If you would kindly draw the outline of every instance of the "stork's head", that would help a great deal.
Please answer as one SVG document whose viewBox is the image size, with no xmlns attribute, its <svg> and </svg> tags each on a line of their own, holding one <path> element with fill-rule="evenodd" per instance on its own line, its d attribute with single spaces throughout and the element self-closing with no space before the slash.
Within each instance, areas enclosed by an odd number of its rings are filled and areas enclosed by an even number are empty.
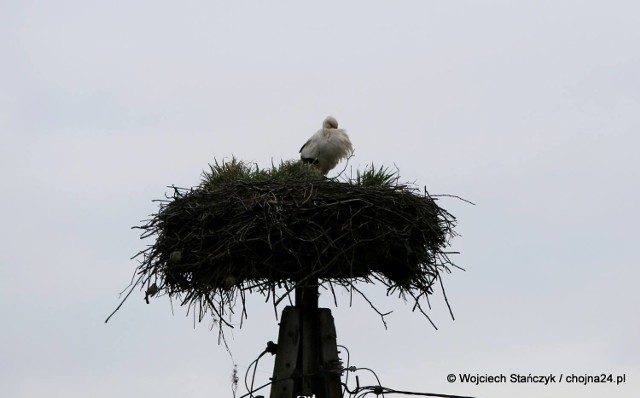
<svg viewBox="0 0 640 398">
<path fill-rule="evenodd" d="M 330 128 L 337 129 L 338 127 L 338 123 L 336 119 L 332 116 L 327 116 L 323 122 L 323 128 Z"/>
</svg>

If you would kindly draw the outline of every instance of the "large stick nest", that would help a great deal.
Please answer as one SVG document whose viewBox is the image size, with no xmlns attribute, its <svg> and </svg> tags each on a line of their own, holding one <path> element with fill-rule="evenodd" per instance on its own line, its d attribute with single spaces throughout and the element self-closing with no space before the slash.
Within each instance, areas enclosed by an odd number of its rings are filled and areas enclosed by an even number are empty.
<svg viewBox="0 0 640 398">
<path fill-rule="evenodd" d="M 244 316 L 245 293 L 258 291 L 277 304 L 297 286 L 316 279 L 325 287 L 341 286 L 362 293 L 354 286 L 355 282 L 381 282 L 392 293 L 413 298 L 418 309 L 420 297 L 428 298 L 442 271 L 449 271 L 450 262 L 445 251 L 454 232 L 455 218 L 436 204 L 435 198 L 411 185 L 398 184 L 397 173 L 372 166 L 354 177 L 326 179 L 311 166 L 289 162 L 267 170 L 234 160 L 214 165 L 204 175 L 201 185 L 192 189 L 173 188 L 172 195 L 161 201 L 159 210 L 142 227 L 142 238 L 155 237 L 155 243 L 139 253 L 136 285 L 151 295 L 156 289 L 199 311 L 200 319 L 210 310 L 216 320 L 228 325 L 238 297 L 242 300 Z"/>
</svg>

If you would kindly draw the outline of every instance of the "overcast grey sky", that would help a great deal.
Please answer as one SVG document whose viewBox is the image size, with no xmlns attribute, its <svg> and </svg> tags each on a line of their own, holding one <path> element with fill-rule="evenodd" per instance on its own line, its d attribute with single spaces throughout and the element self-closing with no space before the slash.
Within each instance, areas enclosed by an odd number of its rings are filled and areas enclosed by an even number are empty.
<svg viewBox="0 0 640 398">
<path fill-rule="evenodd" d="M 372 163 L 399 167 L 403 181 L 414 181 L 434 193 L 457 194 L 478 204 L 474 207 L 449 198 L 440 203 L 459 219 L 455 261 L 467 270 L 446 275 L 444 283 L 457 320 L 449 319 L 441 293 L 431 299 L 437 331 L 407 305 L 372 287 L 370 296 L 382 310 L 393 310 L 387 331 L 365 302 L 356 301 L 350 309 L 345 294 L 335 309 L 326 296 L 320 299 L 335 315 L 339 343 L 349 347 L 352 365 L 375 369 L 383 385 L 397 389 L 490 397 L 636 397 L 640 391 L 639 246 L 640 50 L 640 3 L 633 1 L 359 1 L 355 2 L 85 1 L 18 1 L 0 0 L 0 176 L 2 183 L 0 205 L 0 394 L 4 397 L 231 397 L 231 371 L 235 360 L 241 376 L 269 340 L 277 340 L 277 324 L 272 307 L 257 298 L 250 300 L 248 322 L 228 335 L 233 361 L 207 323 L 197 325 L 174 303 L 174 316 L 166 296 L 144 305 L 143 294 L 135 293 L 108 325 L 103 320 L 113 310 L 137 263 L 129 258 L 147 245 L 131 227 L 158 209 L 151 200 L 163 197 L 167 185 L 195 186 L 208 162 L 233 156 L 263 165 L 297 157 L 297 150 L 330 113 L 348 130 L 357 153 L 350 164 L 354 169 Z M 627 374 L 624 385 L 448 384 L 447 374 Z M 255 383 L 267 382 L 274 360 L 262 358 Z M 361 384 L 375 383 L 367 372 L 360 374 Z"/>
</svg>

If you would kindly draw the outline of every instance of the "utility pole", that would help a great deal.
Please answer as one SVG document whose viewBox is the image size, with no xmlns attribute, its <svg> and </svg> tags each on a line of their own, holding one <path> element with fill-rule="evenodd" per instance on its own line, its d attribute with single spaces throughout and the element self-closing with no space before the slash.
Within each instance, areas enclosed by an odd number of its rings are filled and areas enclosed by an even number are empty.
<svg viewBox="0 0 640 398">
<path fill-rule="evenodd" d="M 288 306 L 284 308 L 280 324 L 278 347 L 275 360 L 272 385 L 270 398 L 295 398 L 301 396 L 320 398 L 341 398 L 340 376 L 342 372 L 341 364 L 338 357 L 335 327 L 331 311 L 326 308 L 318 308 L 318 278 L 311 278 L 295 289 L 295 306 Z"/>
</svg>

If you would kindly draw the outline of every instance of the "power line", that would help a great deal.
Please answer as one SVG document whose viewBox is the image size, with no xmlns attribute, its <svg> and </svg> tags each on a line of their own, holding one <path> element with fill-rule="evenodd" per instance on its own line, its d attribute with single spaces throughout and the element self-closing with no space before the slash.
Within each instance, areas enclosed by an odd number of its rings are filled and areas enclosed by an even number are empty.
<svg viewBox="0 0 640 398">
<path fill-rule="evenodd" d="M 343 348 L 346 352 L 347 355 L 346 368 L 349 368 L 350 366 L 350 353 L 347 347 L 343 345 L 337 345 L 337 347 L 339 347 Z M 343 388 L 342 394 L 344 397 L 344 395 L 346 391 L 346 383 L 348 383 L 349 374 L 348 371 L 345 375 L 345 388 Z"/>
<path fill-rule="evenodd" d="M 259 360 L 263 356 L 267 353 L 275 354 L 277 350 L 277 345 L 271 341 L 269 341 L 264 351 L 259 354 L 259 355 L 247 368 L 244 379 L 245 387 L 247 389 L 248 393 L 239 398 L 248 397 L 253 398 L 253 393 L 273 383 L 273 380 L 266 384 L 254 390 L 253 387 L 254 387 L 255 377 Z M 251 381 L 251 385 L 249 387 L 247 380 L 249 372 L 253 365 L 253 372 Z"/>
<path fill-rule="evenodd" d="M 350 358 L 350 354 L 346 346 L 338 345 L 346 350 L 348 356 L 347 359 L 348 360 L 347 365 L 343 370 L 347 372 L 345 378 L 345 383 L 342 383 L 343 387 L 343 396 L 345 391 L 349 393 L 350 397 L 359 398 L 363 398 L 371 394 L 384 397 L 387 394 L 394 394 L 416 396 L 447 398 L 475 398 L 473 397 L 448 394 L 421 392 L 406 391 L 398 390 L 386 387 L 383 387 L 378 376 L 375 371 L 369 368 L 363 367 L 350 366 L 349 362 Z M 356 387 L 350 391 L 347 384 L 349 372 L 356 372 L 360 370 L 365 370 L 371 372 L 374 376 L 378 384 L 377 386 L 360 386 L 358 376 L 356 376 Z"/>
<path fill-rule="evenodd" d="M 475 397 L 447 394 L 423 392 L 406 391 L 383 387 L 378 376 L 375 371 L 370 368 L 362 367 L 350 366 L 350 353 L 347 347 L 342 345 L 337 346 L 344 349 L 347 354 L 347 366 L 342 369 L 346 371 L 345 382 L 341 383 L 343 387 L 343 396 L 346 391 L 351 398 L 364 398 L 375 393 L 375 397 L 395 394 L 402 395 L 431 397 L 444 398 L 473 398 Z M 289 379 L 290 377 L 277 380 L 273 378 L 267 383 L 254 389 L 255 375 L 260 358 L 267 353 L 275 354 L 278 346 L 272 342 L 268 342 L 267 347 L 247 368 L 244 379 L 246 388 L 248 392 L 239 398 L 254 398 L 254 393 L 272 384 L 277 381 Z M 372 373 L 379 385 L 374 386 L 360 386 L 358 376 L 356 376 L 356 387 L 351 391 L 347 384 L 349 372 L 355 372 L 364 370 Z M 248 375 L 253 365 L 251 384 L 248 383 Z"/>
<path fill-rule="evenodd" d="M 419 392 L 405 391 L 397 390 L 385 387 L 379 386 L 372 386 L 356 387 L 353 391 L 349 390 L 345 383 L 343 385 L 349 394 L 358 398 L 363 398 L 367 395 L 371 394 L 375 394 L 377 396 L 381 394 L 396 394 L 416 396 L 423 396 L 445 398 L 476 398 L 474 397 L 457 395 L 436 393 Z"/>
</svg>

